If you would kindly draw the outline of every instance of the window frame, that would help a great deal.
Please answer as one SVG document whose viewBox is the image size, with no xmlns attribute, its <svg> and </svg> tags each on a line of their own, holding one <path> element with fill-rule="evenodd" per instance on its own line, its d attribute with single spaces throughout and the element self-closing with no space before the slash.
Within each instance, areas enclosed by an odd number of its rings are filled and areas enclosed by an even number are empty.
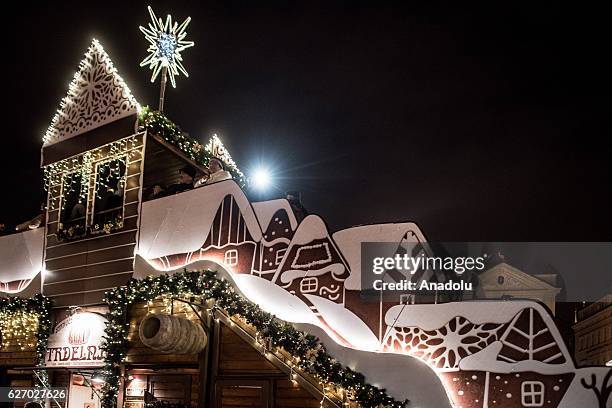
<svg viewBox="0 0 612 408">
<path fill-rule="evenodd" d="M 275 253 L 275 265 L 278 266 L 282 261 L 287 251 L 287 247 L 283 247 L 285 248 L 279 248 Z M 279 256 L 280 254 L 280 258 L 279 260 Z"/>
<path fill-rule="evenodd" d="M 83 223 L 82 225 L 83 231 L 77 235 L 73 236 L 67 234 L 67 229 L 65 224 L 68 220 L 64 219 L 64 205 L 66 200 L 65 189 L 65 182 L 67 177 L 80 176 L 81 173 L 78 168 L 65 172 L 61 174 L 60 183 L 59 201 L 58 205 L 59 212 L 57 220 L 58 221 L 57 232 L 69 239 L 76 239 L 85 236 L 88 224 L 88 205 L 90 192 L 89 190 L 89 186 L 87 186 L 87 193 L 85 197 L 85 214 L 83 217 Z M 81 178 L 80 192 L 78 190 L 78 197 L 80 197 L 83 187 Z"/>
<path fill-rule="evenodd" d="M 235 249 L 229 249 L 225 251 L 224 256 L 224 263 L 228 266 L 237 266 L 239 261 L 239 254 L 238 249 L 233 248 Z M 230 254 L 234 254 L 235 252 L 235 263 L 232 263 L 228 262 L 228 259 L 234 259 L 234 257 Z"/>
<path fill-rule="evenodd" d="M 523 381 L 521 384 L 521 403 L 523 407 L 534 408 L 543 407 L 545 402 L 545 386 L 543 382 L 539 381 Z M 532 400 L 526 401 L 526 397 L 528 397 Z M 526 389 L 527 386 L 531 386 L 529 390 Z M 536 390 L 536 385 L 540 390 Z"/>
<path fill-rule="evenodd" d="M 319 282 L 317 277 L 309 276 L 311 277 L 304 277 L 300 282 L 300 291 L 302 294 L 313 293 L 317 292 L 319 288 L 318 285 Z M 311 285 L 310 281 L 311 282 L 315 281 L 314 285 L 314 289 L 310 289 Z M 306 286 L 310 287 L 309 288 L 305 290 L 304 287 Z"/>
<path fill-rule="evenodd" d="M 87 201 L 91 201 L 91 209 L 88 208 L 87 218 L 88 220 L 88 227 L 94 227 L 96 212 L 96 202 L 98 198 L 98 193 L 97 189 L 98 185 L 98 181 L 99 169 L 101 165 L 114 161 L 122 161 L 125 168 L 124 173 L 120 178 L 124 179 L 123 193 L 121 199 L 122 203 L 120 216 L 118 218 L 121 224 L 113 228 L 113 230 L 121 229 L 123 226 L 123 222 L 125 214 L 125 205 L 127 186 L 127 179 L 129 164 L 129 159 L 127 154 L 114 158 L 105 158 L 92 163 L 94 167 L 93 176 L 93 187 L 89 189 L 93 192 L 93 196 Z"/>
</svg>

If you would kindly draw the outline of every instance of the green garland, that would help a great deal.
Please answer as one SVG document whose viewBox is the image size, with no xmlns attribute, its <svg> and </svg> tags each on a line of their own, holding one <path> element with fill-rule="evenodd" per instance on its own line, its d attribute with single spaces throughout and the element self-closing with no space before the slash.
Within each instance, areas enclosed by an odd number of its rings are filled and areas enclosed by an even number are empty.
<svg viewBox="0 0 612 408">
<path fill-rule="evenodd" d="M 104 300 L 109 306 L 108 320 L 105 333 L 105 342 L 102 347 L 106 351 L 105 364 L 103 371 L 106 381 L 103 391 L 102 408 L 116 408 L 122 365 L 129 347 L 127 336 L 130 324 L 128 314 L 129 305 L 139 302 L 148 302 L 165 295 L 204 300 L 215 299 L 215 308 L 224 310 L 230 316 L 238 315 L 260 332 L 267 343 L 284 350 L 299 359 L 298 365 L 301 370 L 315 376 L 325 383 L 332 383 L 347 390 L 354 392 L 355 400 L 360 406 L 369 408 L 380 407 L 403 408 L 409 401 L 397 401 L 381 389 L 367 383 L 363 375 L 342 365 L 326 352 L 324 346 L 313 336 L 298 330 L 293 326 L 260 309 L 257 305 L 249 301 L 236 292 L 229 282 L 216 278 L 215 273 L 210 271 L 201 272 L 186 271 L 172 275 L 151 276 L 141 280 L 131 279 L 126 286 L 116 288 L 106 293 Z"/>
<path fill-rule="evenodd" d="M 161 137 L 166 141 L 179 149 L 191 159 L 199 164 L 207 167 L 212 155 L 204 146 L 184 132 L 161 112 L 152 110 L 148 107 L 143 107 L 139 115 L 139 126 L 140 130 L 146 130 L 153 134 Z M 233 178 L 243 189 L 247 185 L 247 180 L 243 173 L 235 166 L 226 163 L 226 170 L 229 171 Z"/>
<path fill-rule="evenodd" d="M 47 348 L 48 338 L 50 334 L 51 330 L 50 312 L 52 307 L 52 300 L 41 294 L 37 294 L 30 298 L 12 297 L 0 298 L 0 310 L 11 312 L 21 312 L 36 313 L 38 316 L 38 324 L 37 337 L 36 354 L 38 362 L 38 366 L 44 367 Z M 48 376 L 46 370 L 40 370 L 36 372 L 42 381 L 48 383 Z M 37 376 L 36 386 L 41 387 L 48 386 L 40 381 Z"/>
</svg>

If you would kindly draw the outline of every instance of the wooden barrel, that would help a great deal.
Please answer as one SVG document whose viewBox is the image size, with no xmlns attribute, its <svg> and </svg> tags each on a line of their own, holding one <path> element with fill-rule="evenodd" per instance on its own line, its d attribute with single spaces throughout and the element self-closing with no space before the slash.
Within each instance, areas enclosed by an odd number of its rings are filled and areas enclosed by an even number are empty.
<svg viewBox="0 0 612 408">
<path fill-rule="evenodd" d="M 149 314 L 141 321 L 139 329 L 139 336 L 143 344 L 151 348 L 164 353 L 179 354 L 195 354 L 201 352 L 205 347 L 207 343 L 207 337 L 201 325 L 181 317 L 159 314 Z"/>
</svg>

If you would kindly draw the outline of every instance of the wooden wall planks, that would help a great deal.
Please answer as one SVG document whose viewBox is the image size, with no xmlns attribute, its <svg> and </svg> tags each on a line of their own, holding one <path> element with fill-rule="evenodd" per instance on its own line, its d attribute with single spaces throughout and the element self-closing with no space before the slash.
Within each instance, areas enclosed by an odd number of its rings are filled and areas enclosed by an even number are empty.
<svg viewBox="0 0 612 408">
<path fill-rule="evenodd" d="M 223 323 L 219 323 L 218 339 L 209 345 L 213 353 L 217 352 L 217 358 L 211 359 L 212 371 L 209 394 L 212 406 L 206 402 L 204 393 L 206 389 L 199 381 L 207 377 L 201 367 L 197 368 L 200 357 L 196 355 L 174 355 L 164 354 L 144 346 L 140 341 L 138 335 L 139 323 L 147 313 L 169 313 L 168 303 L 158 299 L 148 305 L 144 303 L 135 304 L 130 308 L 129 315 L 130 326 L 128 337 L 130 346 L 126 359 L 127 372 L 135 375 L 148 374 L 148 391 L 154 390 L 157 398 L 179 403 L 190 402 L 192 407 L 236 407 L 315 408 L 320 407 L 320 401 L 298 384 L 290 381 L 286 374 L 276 367 L 249 344 Z M 173 311 L 175 315 L 196 321 L 199 319 L 192 310 L 175 300 Z M 190 378 L 190 386 L 186 386 L 187 377 Z M 151 386 L 152 380 L 157 385 Z M 189 388 L 189 395 L 184 391 Z"/>
<path fill-rule="evenodd" d="M 57 234 L 59 223 L 61 200 L 61 189 L 54 185 L 49 192 L 49 203 L 53 202 L 56 209 L 48 211 L 48 217 L 45 256 L 46 269 L 43 293 L 54 298 L 55 307 L 101 303 L 104 291 L 127 283 L 133 271 L 134 252 L 137 242 L 141 189 L 141 183 L 144 162 L 143 158 L 146 141 L 146 134 L 137 134 L 136 149 L 126 166 L 126 188 L 124 200 L 123 225 L 121 229 L 109 234 L 101 233 L 69 241 L 58 239 Z M 91 177 L 89 194 L 93 194 L 93 183 L 95 179 Z"/>
<path fill-rule="evenodd" d="M 218 408 L 225 407 L 245 407 L 306 408 L 320 408 L 320 401 L 298 384 L 290 381 L 286 374 L 282 372 L 250 345 L 240 338 L 233 330 L 221 323 L 218 342 L 218 362 L 215 368 L 216 374 L 213 380 L 214 384 L 213 406 Z"/>
</svg>

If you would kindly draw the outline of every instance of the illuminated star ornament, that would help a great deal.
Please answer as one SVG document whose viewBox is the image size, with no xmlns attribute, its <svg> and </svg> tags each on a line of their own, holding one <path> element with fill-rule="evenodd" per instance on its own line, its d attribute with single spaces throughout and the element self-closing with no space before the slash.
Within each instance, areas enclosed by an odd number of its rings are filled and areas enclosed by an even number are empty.
<svg viewBox="0 0 612 408">
<path fill-rule="evenodd" d="M 163 107 L 163 95 L 165 87 L 166 75 L 169 75 L 171 84 L 175 89 L 176 85 L 175 77 L 181 73 L 188 78 L 188 74 L 182 63 L 181 51 L 193 46 L 195 42 L 184 40 L 187 34 L 186 29 L 192 18 L 188 17 L 179 25 L 177 22 L 173 22 L 171 15 L 167 15 L 165 22 L 156 16 L 152 8 L 149 5 L 148 9 L 151 19 L 148 28 L 141 26 L 139 27 L 146 39 L 150 44 L 147 50 L 150 54 L 140 63 L 140 67 L 149 66 L 152 71 L 151 82 L 154 82 L 159 74 L 162 73 L 160 97 L 160 111 Z"/>
</svg>

